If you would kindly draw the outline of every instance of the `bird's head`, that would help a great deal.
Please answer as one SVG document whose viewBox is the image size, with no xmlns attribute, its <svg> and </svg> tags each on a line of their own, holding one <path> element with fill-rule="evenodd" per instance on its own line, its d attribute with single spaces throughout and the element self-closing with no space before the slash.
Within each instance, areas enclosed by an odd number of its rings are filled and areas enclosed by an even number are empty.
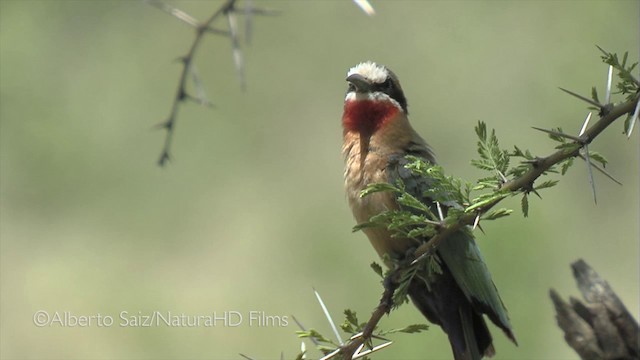
<svg viewBox="0 0 640 360">
<path fill-rule="evenodd" d="M 349 84 L 345 100 L 343 119 L 343 125 L 346 131 L 357 131 L 363 133 L 373 133 L 399 114 L 407 115 L 407 102 L 397 77 L 393 72 L 384 66 L 370 61 L 358 64 L 348 71 L 346 80 Z"/>
</svg>

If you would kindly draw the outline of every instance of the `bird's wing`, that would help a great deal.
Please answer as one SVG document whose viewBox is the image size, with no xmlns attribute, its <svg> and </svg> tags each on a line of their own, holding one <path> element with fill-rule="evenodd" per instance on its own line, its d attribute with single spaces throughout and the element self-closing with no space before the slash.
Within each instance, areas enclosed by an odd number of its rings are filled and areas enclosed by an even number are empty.
<svg viewBox="0 0 640 360">
<path fill-rule="evenodd" d="M 456 282 L 467 298 L 477 310 L 488 315 L 490 319 L 506 333 L 508 337 L 515 341 L 505 306 L 499 296 L 488 269 L 469 228 L 465 228 L 439 244 L 437 252 L 452 274 Z M 391 159 L 388 165 L 387 170 L 389 183 L 393 184 L 398 180 L 402 180 L 406 191 L 432 208 L 434 213 L 437 213 L 436 206 L 433 200 L 424 195 L 425 190 L 433 186 L 435 180 L 415 174 L 404 166 L 410 161 L 403 157 L 399 156 Z M 453 202 L 441 204 L 445 207 L 456 206 Z"/>
</svg>

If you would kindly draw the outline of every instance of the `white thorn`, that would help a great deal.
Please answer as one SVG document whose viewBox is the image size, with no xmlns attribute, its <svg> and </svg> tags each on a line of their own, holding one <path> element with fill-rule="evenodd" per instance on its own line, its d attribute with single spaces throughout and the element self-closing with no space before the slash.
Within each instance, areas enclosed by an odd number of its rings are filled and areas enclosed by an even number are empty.
<svg viewBox="0 0 640 360">
<path fill-rule="evenodd" d="M 365 346 L 364 342 L 361 344 L 360 344 L 354 353 L 352 357 L 352 359 L 357 359 L 359 356 L 360 352 L 364 347 Z"/>
<path fill-rule="evenodd" d="M 472 229 L 475 230 L 477 227 L 479 223 L 480 219 L 480 214 L 479 214 L 475 217 L 474 222 Z"/>
<path fill-rule="evenodd" d="M 597 204 L 597 200 L 596 193 L 595 184 L 593 176 L 593 174 L 591 166 L 591 162 L 589 154 L 588 145 L 585 145 L 585 158 L 587 165 L 589 182 L 592 189 L 593 199 L 594 197 L 594 203 Z"/>
<path fill-rule="evenodd" d="M 593 113 L 589 112 L 585 120 L 579 133 L 579 136 L 582 136 L 586 130 L 589 123 L 590 119 Z"/>
<path fill-rule="evenodd" d="M 330 353 L 319 359 L 320 360 L 328 360 L 336 356 L 336 355 L 342 350 L 339 348 L 334 351 Z"/>
<path fill-rule="evenodd" d="M 331 326 L 333 331 L 341 346 L 344 345 L 344 341 L 343 341 L 333 320 L 319 293 L 314 289 L 313 289 L 316 296 L 320 304 L 325 315 Z"/>
<path fill-rule="evenodd" d="M 389 342 L 379 345 L 369 350 L 367 350 L 361 353 L 353 354 L 355 355 L 351 358 L 354 360 L 368 355 L 372 353 L 380 350 L 389 346 L 394 342 L 390 341 Z"/>
<path fill-rule="evenodd" d="M 440 221 L 444 221 L 443 211 L 442 210 L 441 206 L 439 202 L 436 202 L 438 213 L 440 220 Z"/>
<path fill-rule="evenodd" d="M 608 71 L 605 100 L 605 105 L 610 103 L 611 93 L 612 81 L 613 71 L 613 67 L 614 66 L 610 65 Z"/>
<path fill-rule="evenodd" d="M 163 2 L 158 0 L 146 0 L 145 2 L 150 5 L 155 7 L 169 14 L 195 28 L 199 26 L 199 22 L 193 17 L 181 10 Z"/>
<path fill-rule="evenodd" d="M 353 0 L 355 4 L 363 10 L 367 15 L 371 16 L 375 15 L 375 11 L 371 4 L 370 4 L 368 0 Z"/>
<path fill-rule="evenodd" d="M 639 100 L 636 105 L 636 107 L 633 115 L 630 121 L 629 127 L 627 131 L 627 136 L 629 139 L 631 135 L 636 122 L 637 122 L 640 115 L 640 100 Z"/>
</svg>

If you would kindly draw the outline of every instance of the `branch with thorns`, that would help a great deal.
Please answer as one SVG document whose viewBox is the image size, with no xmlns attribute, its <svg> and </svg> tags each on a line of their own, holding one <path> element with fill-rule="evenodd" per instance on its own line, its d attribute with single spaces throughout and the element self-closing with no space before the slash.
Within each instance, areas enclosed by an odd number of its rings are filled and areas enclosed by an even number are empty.
<svg viewBox="0 0 640 360">
<path fill-rule="evenodd" d="M 244 63 L 240 46 L 237 15 L 244 15 L 246 28 L 245 38 L 248 44 L 251 36 L 252 15 L 276 15 L 277 11 L 252 7 L 252 0 L 246 0 L 246 8 L 237 8 L 237 0 L 226 0 L 206 21 L 201 22 L 185 12 L 159 0 L 146 0 L 147 3 L 173 16 L 193 28 L 195 32 L 195 37 L 186 55 L 179 57 L 178 61 L 183 65 L 176 92 L 171 108 L 170 114 L 167 120 L 157 126 L 167 131 L 163 148 L 158 162 L 159 166 L 164 166 L 170 159 L 170 151 L 176 124 L 179 105 L 189 100 L 210 107 L 214 105 L 206 98 L 203 86 L 193 61 L 204 35 L 210 34 L 228 37 L 231 41 L 234 63 L 239 77 L 241 88 L 245 89 Z M 224 30 L 214 27 L 214 22 L 221 17 L 226 17 L 228 30 Z M 192 95 L 186 90 L 187 82 L 191 76 L 197 95 Z"/>
</svg>

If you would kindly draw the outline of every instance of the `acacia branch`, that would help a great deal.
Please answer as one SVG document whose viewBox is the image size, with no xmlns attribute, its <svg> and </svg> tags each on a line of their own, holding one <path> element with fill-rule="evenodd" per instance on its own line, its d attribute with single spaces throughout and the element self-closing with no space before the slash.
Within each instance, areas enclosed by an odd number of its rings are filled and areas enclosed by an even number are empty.
<svg viewBox="0 0 640 360">
<path fill-rule="evenodd" d="M 610 125 L 616 120 L 625 115 L 633 112 L 638 101 L 638 96 L 632 101 L 628 101 L 612 107 L 603 107 L 604 111 L 599 120 L 583 133 L 575 143 L 577 145 L 575 149 L 571 149 L 563 148 L 543 158 L 536 158 L 531 164 L 529 171 L 517 178 L 511 180 L 503 184 L 498 191 L 501 192 L 516 193 L 522 191 L 527 193 L 533 190 L 533 184 L 541 175 L 553 166 L 562 162 L 567 159 L 580 156 L 580 149 L 584 146 L 590 143 Z M 475 219 L 480 215 L 485 213 L 506 197 L 500 197 L 482 207 L 475 212 L 466 214 L 460 217 L 456 223 L 449 225 L 443 225 L 438 233 L 427 242 L 418 247 L 414 253 L 415 258 L 419 258 L 427 254 L 432 254 L 441 242 L 465 226 L 473 224 Z"/>
<path fill-rule="evenodd" d="M 378 306 L 376 308 L 372 314 L 371 317 L 364 327 L 360 336 L 353 338 L 339 350 L 345 360 L 351 360 L 360 346 L 366 343 L 371 339 L 373 332 L 384 315 L 389 313 L 391 311 L 393 304 L 393 295 L 399 284 L 399 280 L 398 278 L 401 273 L 402 268 L 398 268 L 385 277 L 384 282 L 384 291 Z"/>
<path fill-rule="evenodd" d="M 233 11 L 236 0 L 227 0 L 203 23 L 194 25 L 196 35 L 186 55 L 179 58 L 183 66 L 178 83 L 176 94 L 173 101 L 169 117 L 160 126 L 167 131 L 165 140 L 158 164 L 163 167 L 170 158 L 170 149 L 175 129 L 179 104 L 188 99 L 194 98 L 188 94 L 186 90 L 186 84 L 195 55 L 205 34 L 210 33 L 220 34 L 221 32 L 212 27 L 213 22 L 222 15 L 226 14 L 231 11 Z"/>
</svg>

